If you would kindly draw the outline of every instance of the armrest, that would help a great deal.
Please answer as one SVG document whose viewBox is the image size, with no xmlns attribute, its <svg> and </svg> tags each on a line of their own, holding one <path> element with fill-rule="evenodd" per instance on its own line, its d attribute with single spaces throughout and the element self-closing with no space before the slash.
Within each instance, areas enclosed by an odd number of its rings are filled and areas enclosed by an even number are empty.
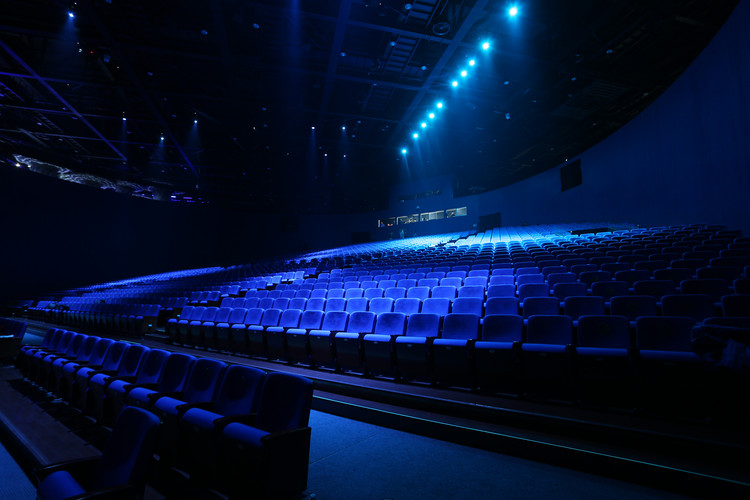
<svg viewBox="0 0 750 500">
<path fill-rule="evenodd" d="M 203 401 L 205 402 L 185 403 L 177 406 L 176 409 L 178 411 L 178 415 L 182 416 L 189 410 L 193 408 L 199 408 L 207 410 L 213 409 L 214 405 L 214 401 Z"/>
<path fill-rule="evenodd" d="M 95 468 L 95 466 L 100 459 L 100 457 L 91 457 L 87 458 L 75 459 L 40 467 L 34 470 L 34 477 L 36 480 L 37 484 L 42 480 L 53 473 L 60 471 L 67 471 L 75 476 L 90 476 Z"/>
<path fill-rule="evenodd" d="M 126 392 L 136 388 L 142 388 L 156 390 L 158 389 L 158 383 L 142 383 L 138 384 L 128 384 L 125 388 Z"/>
<path fill-rule="evenodd" d="M 163 397 L 171 397 L 176 399 L 180 399 L 184 396 L 184 392 L 166 392 L 164 393 L 158 393 L 148 394 L 147 396 L 149 400 L 152 404 L 157 400 Z"/>
<path fill-rule="evenodd" d="M 116 375 L 117 371 L 115 370 L 95 370 L 89 373 L 89 378 L 99 374 L 108 375 L 111 377 L 115 375 Z"/>
<path fill-rule="evenodd" d="M 232 423 L 240 423 L 252 426 L 258 414 L 254 413 L 252 414 L 236 415 L 223 417 L 219 418 L 214 421 L 214 428 L 215 432 L 219 433 L 228 425 Z"/>
<path fill-rule="evenodd" d="M 82 495 L 74 498 L 78 500 L 86 500 L 88 499 L 93 500 L 97 499 L 104 500 L 131 500 L 134 498 L 139 498 L 140 496 L 137 492 L 135 486 L 127 484 L 110 488 L 90 491 Z"/>
<path fill-rule="evenodd" d="M 135 377 L 137 376 L 123 376 L 119 377 L 116 377 L 116 379 L 124 382 L 135 382 L 137 378 Z"/>
</svg>

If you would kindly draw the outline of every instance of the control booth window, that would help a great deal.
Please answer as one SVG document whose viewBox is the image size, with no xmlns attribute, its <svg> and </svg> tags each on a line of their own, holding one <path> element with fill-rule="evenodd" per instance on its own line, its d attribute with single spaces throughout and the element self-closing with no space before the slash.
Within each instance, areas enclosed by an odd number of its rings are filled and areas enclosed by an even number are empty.
<svg viewBox="0 0 750 500">
<path fill-rule="evenodd" d="M 446 211 L 446 218 L 459 217 L 468 215 L 467 214 L 467 207 L 460 207 L 462 208 L 448 209 Z"/>
</svg>

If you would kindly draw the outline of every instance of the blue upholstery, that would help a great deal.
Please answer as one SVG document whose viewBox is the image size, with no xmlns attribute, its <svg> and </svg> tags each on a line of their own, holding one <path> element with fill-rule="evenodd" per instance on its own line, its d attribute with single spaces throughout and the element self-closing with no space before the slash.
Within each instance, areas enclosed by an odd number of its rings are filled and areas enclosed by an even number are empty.
<svg viewBox="0 0 750 500">
<path fill-rule="evenodd" d="M 611 314 L 623 316 L 627 317 L 633 325 L 637 318 L 641 316 L 655 316 L 657 313 L 656 300 L 654 297 L 646 295 L 635 295 L 631 296 L 618 296 L 612 297 L 610 302 L 611 306 Z"/>
<path fill-rule="evenodd" d="M 181 353 L 171 353 L 165 362 L 158 380 L 157 384 L 141 384 L 137 387 L 133 387 L 129 389 L 126 395 L 126 404 L 147 408 L 158 398 L 160 394 L 178 392 L 182 391 L 188 376 L 190 374 L 193 364 L 198 360 L 193 356 Z"/>
<path fill-rule="evenodd" d="M 479 334 L 479 315 L 467 313 L 451 313 L 444 318 L 442 333 L 439 338 L 434 339 L 432 344 L 433 366 L 435 377 L 439 382 L 464 385 L 474 385 L 471 377 L 470 358 L 470 352 L 472 341 L 476 340 Z"/>
<path fill-rule="evenodd" d="M 107 388 L 110 383 L 118 378 L 129 378 L 137 375 L 141 362 L 150 349 L 141 345 L 130 345 L 124 353 L 115 373 L 109 373 L 101 372 L 90 375 L 88 379 L 88 387 L 85 412 L 100 421 L 104 418 L 104 400 Z"/>
<path fill-rule="evenodd" d="M 578 318 L 585 315 L 603 315 L 605 312 L 603 298 L 598 296 L 575 296 L 566 298 L 564 306 L 564 314 L 572 318 L 574 326 L 577 326 Z"/>
<path fill-rule="evenodd" d="M 398 371 L 400 376 L 408 378 L 421 378 L 427 376 L 429 370 L 427 364 L 428 354 L 427 347 L 429 338 L 436 338 L 439 334 L 441 315 L 423 312 L 409 316 L 405 335 L 396 337 L 394 347 Z"/>
<path fill-rule="evenodd" d="M 310 439 L 310 429 L 307 425 L 312 401 L 313 387 L 312 381 L 298 376 L 279 373 L 269 373 L 263 387 L 258 413 L 252 425 L 241 423 L 231 423 L 224 428 L 220 436 L 217 456 L 218 460 L 219 486 L 232 497 L 247 496 L 267 497 L 272 496 L 291 497 L 300 493 L 307 487 L 307 479 Z"/>
<path fill-rule="evenodd" d="M 662 297 L 662 312 L 664 316 L 685 316 L 693 318 L 696 321 L 701 321 L 709 317 L 715 316 L 716 310 L 713 299 L 710 295 L 702 294 L 682 294 L 680 295 L 666 295 Z"/>
<path fill-rule="evenodd" d="M 37 489 L 37 497 L 41 500 L 60 500 L 70 498 L 87 492 L 92 494 L 101 491 L 111 490 L 122 498 L 141 498 L 144 490 L 146 469 L 153 453 L 159 422 L 156 416 L 139 408 L 129 407 L 121 413 L 104 448 L 100 458 L 74 464 L 62 464 L 58 466 L 48 466 L 38 471 L 37 475 L 41 480 Z M 87 484 L 66 469 L 73 470 L 73 465 L 77 469 L 87 471 L 83 476 L 91 477 L 91 483 Z"/>
<path fill-rule="evenodd" d="M 526 335 L 526 340 L 521 346 L 522 352 L 523 374 L 525 381 L 542 379 L 551 384 L 564 382 L 569 373 L 568 346 L 573 345 L 572 322 L 570 317 L 563 315 L 535 315 L 528 319 Z"/>
</svg>

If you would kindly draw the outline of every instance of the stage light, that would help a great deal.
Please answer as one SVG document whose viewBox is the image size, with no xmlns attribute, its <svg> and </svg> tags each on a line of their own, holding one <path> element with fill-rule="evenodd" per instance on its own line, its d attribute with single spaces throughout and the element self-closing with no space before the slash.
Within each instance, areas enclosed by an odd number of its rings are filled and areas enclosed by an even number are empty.
<svg viewBox="0 0 750 500">
<path fill-rule="evenodd" d="M 123 116 L 122 119 L 122 121 L 127 121 L 127 118 Z"/>
<path fill-rule="evenodd" d="M 164 142 L 162 141 L 164 141 L 164 136 L 162 136 L 164 135 L 160 136 L 160 141 Z"/>
<path fill-rule="evenodd" d="M 460 74 L 462 78 L 463 77 L 465 77 L 469 74 L 468 73 L 466 70 L 462 70 Z"/>
<path fill-rule="evenodd" d="M 413 132 L 413 137 L 414 139 L 418 139 L 419 138 L 419 134 L 415 132 L 414 134 Z"/>
<path fill-rule="evenodd" d="M 342 126 L 342 131 L 346 131 L 346 126 Z"/>
<path fill-rule="evenodd" d="M 442 109 L 443 108 L 443 104 L 442 102 L 438 102 L 436 105 L 436 106 L 438 109 Z"/>
<path fill-rule="evenodd" d="M 315 130 L 315 126 L 312 126 L 311 129 L 313 132 Z"/>
<path fill-rule="evenodd" d="M 458 86 L 458 81 L 454 80 L 451 84 L 454 88 Z"/>
<path fill-rule="evenodd" d="M 198 120 L 196 119 L 194 119 L 194 124 L 198 125 L 196 124 L 198 124 Z"/>
<path fill-rule="evenodd" d="M 484 42 L 481 46 L 484 51 L 485 51 L 489 50 L 490 46 L 490 44 L 487 40 L 487 42 Z"/>
<path fill-rule="evenodd" d="M 426 122 L 422 122 L 421 125 L 421 126 L 423 129 L 427 127 L 427 123 Z"/>
<path fill-rule="evenodd" d="M 431 119 L 434 119 L 435 117 L 435 113 L 431 113 L 433 112 L 429 113 L 428 117 Z"/>
<path fill-rule="evenodd" d="M 473 67 L 476 63 L 474 59 L 470 59 L 472 60 L 469 60 L 468 64 Z"/>
<path fill-rule="evenodd" d="M 71 11 L 68 11 L 68 16 L 70 19 L 74 19 L 75 17 L 75 13 Z"/>
<path fill-rule="evenodd" d="M 514 17 L 518 15 L 519 10 L 517 6 L 512 6 L 508 11 L 508 13 L 510 17 Z"/>
<path fill-rule="evenodd" d="M 408 151 L 406 148 L 402 148 L 404 149 L 401 149 L 401 153 L 404 155 L 406 155 Z"/>
</svg>

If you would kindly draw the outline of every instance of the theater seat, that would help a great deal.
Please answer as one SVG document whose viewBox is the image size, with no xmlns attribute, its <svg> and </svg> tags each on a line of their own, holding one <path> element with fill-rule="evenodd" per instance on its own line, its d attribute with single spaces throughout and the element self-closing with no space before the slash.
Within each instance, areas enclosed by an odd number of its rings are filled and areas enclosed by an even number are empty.
<svg viewBox="0 0 750 500">
<path fill-rule="evenodd" d="M 218 439 L 217 455 L 218 489 L 233 498 L 291 498 L 305 490 L 307 482 L 311 431 L 308 424 L 313 392 L 313 381 L 299 376 L 279 373 L 269 373 L 263 387 L 257 416 L 249 422 L 233 422 L 224 427 Z"/>
<path fill-rule="evenodd" d="M 515 387 L 519 373 L 520 351 L 523 329 L 523 320 L 518 314 L 487 314 L 482 321 L 481 338 L 474 343 L 474 368 L 477 384 L 481 389 L 511 389 Z"/>
<path fill-rule="evenodd" d="M 100 457 L 42 467 L 35 472 L 38 480 L 37 495 L 38 500 L 59 500 L 77 498 L 143 498 L 146 474 L 152 456 L 159 426 L 159 419 L 150 412 L 134 407 L 128 407 L 120 414 Z"/>
</svg>

